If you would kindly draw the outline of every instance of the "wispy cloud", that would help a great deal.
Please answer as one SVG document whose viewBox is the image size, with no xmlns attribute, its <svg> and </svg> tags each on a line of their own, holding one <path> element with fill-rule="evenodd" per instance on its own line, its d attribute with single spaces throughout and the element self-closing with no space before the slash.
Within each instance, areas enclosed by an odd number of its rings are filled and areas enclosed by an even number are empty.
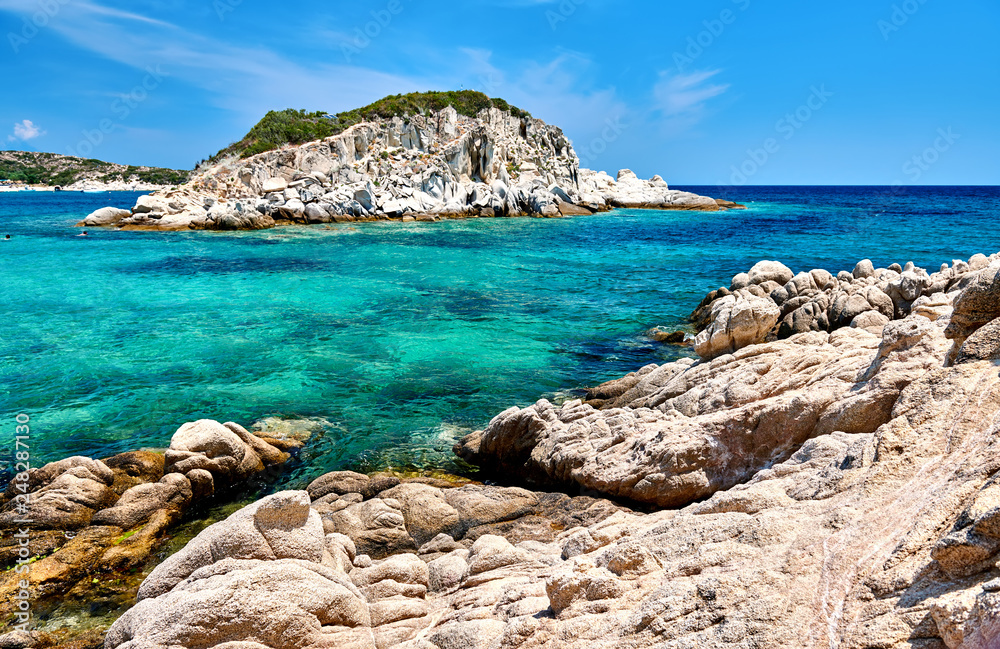
<svg viewBox="0 0 1000 649">
<path fill-rule="evenodd" d="M 662 72 L 653 90 L 656 106 L 662 120 L 661 124 L 664 132 L 671 136 L 679 135 L 691 129 L 703 119 L 708 112 L 708 101 L 720 96 L 729 89 L 730 85 L 710 82 L 722 70 L 707 70 L 688 73 Z"/>
<path fill-rule="evenodd" d="M 94 14 L 101 15 L 149 24 L 164 27 L 175 28 L 177 27 L 169 23 L 135 13 L 112 8 L 88 2 L 77 3 L 81 9 L 88 11 Z"/>
<path fill-rule="evenodd" d="M 689 74 L 662 72 L 660 78 L 654 89 L 654 94 L 660 108 L 666 117 L 680 116 L 692 116 L 703 112 L 707 101 L 724 93 L 729 88 L 729 84 L 712 84 L 707 82 L 722 70 L 698 71 Z"/>
<path fill-rule="evenodd" d="M 25 142 L 38 137 L 45 135 L 45 131 L 42 130 L 30 120 L 26 119 L 21 122 L 14 124 L 14 128 L 13 135 L 8 136 L 8 141 L 13 141 L 20 140 Z"/>
<path fill-rule="evenodd" d="M 103 7 L 100 0 L 66 3 L 47 28 L 77 47 L 136 70 L 136 82 L 152 67 L 162 71 L 166 83 L 187 86 L 203 92 L 212 105 L 231 112 L 233 121 L 250 126 L 268 110 L 290 107 L 338 111 L 366 104 L 388 94 L 434 89 L 473 88 L 509 100 L 551 123 L 558 124 L 581 146 L 599 137 L 609 121 L 623 119 L 629 111 L 614 87 L 595 85 L 596 65 L 584 54 L 564 49 L 547 59 L 523 58 L 494 63 L 489 49 L 461 48 L 419 50 L 427 72 L 400 74 L 357 65 L 332 63 L 329 56 L 294 57 L 261 44 L 223 40 L 136 13 Z M 323 37 L 310 39 L 336 51 L 346 31 L 324 27 Z M 29 17 L 36 0 L 0 0 L 0 7 Z"/>
<path fill-rule="evenodd" d="M 255 121 L 267 110 L 292 104 L 332 110 L 362 105 L 387 94 L 435 86 L 428 80 L 419 81 L 360 67 L 311 62 L 300 64 L 264 47 L 230 44 L 139 14 L 106 7 L 94 2 L 65 4 L 57 18 L 49 22 L 49 28 L 79 47 L 121 64 L 143 71 L 150 67 L 160 67 L 166 77 L 207 91 L 216 105 Z M 0 0 L 0 8 L 28 16 L 36 9 L 33 0 Z"/>
<path fill-rule="evenodd" d="M 607 119 L 624 117 L 629 107 L 619 98 L 615 87 L 594 87 L 592 82 L 593 62 L 586 56 L 578 52 L 565 50 L 548 61 L 531 61 L 507 64 L 504 71 L 492 63 L 492 52 L 480 49 L 462 49 L 465 58 L 458 61 L 467 75 L 472 75 L 472 84 L 466 86 L 503 98 L 515 105 L 530 109 L 535 116 L 562 127 L 570 136 L 579 141 L 592 138 L 604 128 Z"/>
</svg>

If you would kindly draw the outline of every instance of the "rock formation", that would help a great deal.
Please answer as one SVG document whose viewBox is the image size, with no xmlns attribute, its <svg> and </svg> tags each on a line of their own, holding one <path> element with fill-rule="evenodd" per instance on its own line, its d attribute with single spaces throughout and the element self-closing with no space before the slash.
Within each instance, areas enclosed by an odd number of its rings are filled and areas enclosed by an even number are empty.
<svg viewBox="0 0 1000 649">
<path fill-rule="evenodd" d="M 866 260 L 836 277 L 821 269 L 796 274 L 778 262 L 764 261 L 734 278 L 731 290 L 721 289 L 710 294 L 691 318 L 704 327 L 695 340 L 695 350 L 705 361 L 697 364 L 687 358 L 661 366 L 654 365 L 593 390 L 589 402 L 571 401 L 557 408 L 544 400 L 526 409 L 512 408 L 497 416 L 485 430 L 468 436 L 456 449 L 460 456 L 499 474 L 513 473 L 544 487 L 591 489 L 602 494 L 667 507 L 682 506 L 743 482 L 771 464 L 787 460 L 806 439 L 831 432 L 870 433 L 888 421 L 901 390 L 928 371 L 960 357 L 964 361 L 996 357 L 998 344 L 989 323 L 998 316 L 1000 255 L 976 256 L 931 274 L 913 267 L 877 270 Z M 805 311 L 813 318 L 796 334 L 788 323 L 806 324 Z"/>
<path fill-rule="evenodd" d="M 881 301 L 872 286 L 894 302 L 881 325 L 842 318 L 785 336 L 774 321 L 767 339 L 712 358 L 653 366 L 592 390 L 590 400 L 509 410 L 459 444 L 458 451 L 506 477 L 590 494 L 575 497 L 514 487 L 466 485 L 339 472 L 316 479 L 307 489 L 271 495 L 207 529 L 146 577 L 137 603 L 110 628 L 106 649 L 392 647 L 410 649 L 688 647 L 777 648 L 992 649 L 1000 644 L 1000 380 L 995 360 L 1000 322 L 1000 255 L 955 264 L 912 284 L 903 277 L 925 277 L 917 268 L 879 269 L 865 263 L 837 278 L 815 271 L 794 288 L 818 305 L 829 289 L 842 302 L 862 296 L 870 308 Z M 40 491 L 66 473 L 86 483 L 84 509 L 100 508 L 104 491 L 119 482 L 93 463 L 75 460 L 39 473 L 31 482 Z M 799 277 L 771 262 L 733 282 L 760 300 Z M 601 498 L 602 494 L 656 506 L 649 514 Z M 99 509 L 90 520 L 133 515 L 128 501 L 114 517 Z M 205 437 L 223 436 L 220 427 L 204 425 Z M 182 499 L 168 484 L 157 491 Z M 761 309 L 765 323 L 774 320 L 772 309 Z"/>
<path fill-rule="evenodd" d="M 614 179 L 603 172 L 581 169 L 572 145 L 559 128 L 496 108 L 483 109 L 475 118 L 459 114 L 450 106 L 436 113 L 365 121 L 324 140 L 257 154 L 243 160 L 226 160 L 191 179 L 187 184 L 139 198 L 131 214 L 98 210 L 79 224 L 87 226 L 113 225 L 125 229 L 185 230 L 190 229 L 234 230 L 270 228 L 277 223 L 323 223 L 385 219 L 424 220 L 452 217 L 539 215 L 551 217 L 589 213 L 619 207 L 716 211 L 737 205 L 670 189 L 659 175 L 646 182 L 625 169 Z"/>
<path fill-rule="evenodd" d="M 122 573 L 141 567 L 161 543 L 170 527 L 177 523 L 196 499 L 212 496 L 216 488 L 222 490 L 287 460 L 289 455 L 274 445 L 292 448 L 300 443 L 255 436 L 237 424 L 204 420 L 183 425 L 175 434 L 165 455 L 148 451 L 125 453 L 101 460 L 75 456 L 18 474 L 0 498 L 0 564 L 6 569 L 0 576 L 0 610 L 11 607 L 25 580 L 37 600 L 58 598 L 99 574 Z"/>
<path fill-rule="evenodd" d="M 887 322 L 917 313 L 933 316 L 950 308 L 950 297 L 964 287 L 996 258 L 978 254 L 967 261 L 957 260 L 933 273 L 909 263 L 904 267 L 895 264 L 885 269 L 875 269 L 870 259 L 859 262 L 852 272 L 842 271 L 835 276 L 821 269 L 796 274 L 779 262 L 765 261 L 734 277 L 730 287 L 711 292 L 691 316 L 692 321 L 702 332 L 696 344 L 696 351 L 701 357 L 709 359 L 767 339 L 783 339 L 809 331 L 831 331 L 848 326 L 880 331 Z M 972 322 L 977 327 L 982 315 L 971 315 Z M 778 327 L 772 331 L 771 319 L 776 313 Z M 989 287 L 983 286 L 978 290 L 988 295 Z"/>
<path fill-rule="evenodd" d="M 829 432 L 804 442 L 789 459 L 757 472 L 749 481 L 682 509 L 640 514 L 587 499 L 578 506 L 563 495 L 561 526 L 534 512 L 530 492 L 470 486 L 454 490 L 403 484 L 364 499 L 360 479 L 325 504 L 303 492 L 286 492 L 270 497 L 209 529 L 147 578 L 136 606 L 110 628 L 107 649 L 185 646 L 339 647 L 448 649 L 462 647 L 831 647 L 994 647 L 997 639 L 997 491 L 997 418 L 1000 413 L 1000 382 L 992 362 L 977 362 L 930 369 L 902 391 L 888 422 L 872 433 Z M 365 534 L 378 527 L 397 530 L 414 541 L 444 529 L 424 544 L 377 559 L 359 549 L 398 546 L 394 534 Z M 359 528 L 331 515 L 327 503 L 377 511 Z M 470 513 L 510 522 L 462 529 Z M 464 505 L 470 497 L 487 503 Z"/>
<path fill-rule="evenodd" d="M 544 581 L 530 582 L 519 563 L 540 567 L 558 560 L 561 550 L 553 543 L 562 528 L 609 522 L 628 512 L 610 502 L 555 494 L 537 494 L 520 489 L 475 486 L 453 487 L 434 481 L 404 481 L 340 472 L 319 478 L 305 491 L 280 493 L 264 499 L 211 526 L 151 573 L 139 590 L 139 602 L 112 627 L 105 642 L 108 648 L 142 646 L 211 646 L 250 641 L 272 647 L 301 646 L 390 647 L 426 634 L 434 619 L 444 622 L 433 634 L 454 643 L 483 626 L 473 611 L 463 611 L 453 623 L 443 594 L 470 596 L 484 600 L 474 605 L 480 616 L 491 610 L 495 598 L 509 588 L 510 610 L 538 611 L 548 607 Z M 476 592 L 461 591 L 470 582 L 483 586 Z M 498 627 L 490 619 L 484 630 Z"/>
</svg>

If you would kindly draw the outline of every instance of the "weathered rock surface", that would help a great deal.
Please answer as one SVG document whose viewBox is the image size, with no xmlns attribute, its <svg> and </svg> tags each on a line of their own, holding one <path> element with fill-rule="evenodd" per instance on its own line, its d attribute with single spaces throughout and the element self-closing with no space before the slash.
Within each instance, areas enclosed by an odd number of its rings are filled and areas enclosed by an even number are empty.
<svg viewBox="0 0 1000 649">
<path fill-rule="evenodd" d="M 901 389 L 933 367 L 942 366 L 948 347 L 943 324 L 914 315 L 887 328 L 882 340 L 867 331 L 849 328 L 830 333 L 799 334 L 788 340 L 751 346 L 707 364 L 684 360 L 645 370 L 622 394 L 599 403 L 602 410 L 577 400 L 556 407 L 544 400 L 526 409 L 512 408 L 497 416 L 485 430 L 466 437 L 457 448 L 460 456 L 498 474 L 520 475 L 537 485 L 590 489 L 611 496 L 668 507 L 682 506 L 745 481 L 760 470 L 789 458 L 808 438 L 832 432 L 869 433 L 888 421 Z"/>
<path fill-rule="evenodd" d="M 193 495 L 190 481 L 183 474 L 169 473 L 158 482 L 137 485 L 124 492 L 113 506 L 100 511 L 90 520 L 93 524 L 119 527 L 125 529 L 131 529 L 149 520 L 157 511 L 166 510 L 179 514 L 187 509 L 191 502 Z"/>
<path fill-rule="evenodd" d="M 520 527 L 457 540 L 441 532 L 415 552 L 375 560 L 355 551 L 353 540 L 327 527 L 322 508 L 304 492 L 278 493 L 206 531 L 173 559 L 148 577 L 141 602 L 118 621 L 108 634 L 106 647 L 232 646 L 305 647 L 347 646 L 440 649 L 455 647 L 754 647 L 772 649 L 791 647 L 983 648 L 996 646 L 1000 629 L 1000 570 L 995 565 L 1000 557 L 1000 435 L 1000 384 L 994 364 L 982 361 L 943 367 L 944 346 L 912 353 L 935 353 L 937 361 L 902 388 L 885 423 L 870 432 L 831 431 L 805 440 L 789 458 L 756 472 L 749 480 L 682 509 L 645 514 L 614 508 L 559 529 L 549 524 L 546 538 L 534 539 Z M 488 499 L 487 518 L 520 511 L 520 521 L 531 517 L 531 492 L 472 486 L 451 490 L 421 489 L 404 482 L 365 501 L 356 493 L 339 494 L 354 505 L 375 500 L 400 513 L 406 529 L 425 536 L 435 529 L 458 528 L 453 510 L 435 505 L 407 523 L 405 499 L 415 507 L 436 497 L 467 518 L 467 503 Z M 273 513 L 263 526 L 248 523 L 263 508 Z M 265 542 L 272 528 L 281 532 Z"/>
<path fill-rule="evenodd" d="M 781 314 L 780 309 L 770 300 L 754 296 L 747 297 L 730 295 L 713 302 L 709 326 L 695 337 L 695 351 L 703 358 L 709 359 L 734 352 L 750 345 L 762 342 L 777 322 Z"/>
<path fill-rule="evenodd" d="M 967 280 L 968 286 L 955 302 L 954 309 L 946 335 L 955 341 L 952 357 L 958 363 L 980 360 L 995 360 L 1000 357 L 1000 264 L 994 263 Z"/>
<path fill-rule="evenodd" d="M 975 298 L 997 272 L 983 256 L 928 296 L 919 271 L 899 267 L 920 280 L 890 292 L 910 304 L 877 332 L 847 325 L 752 345 L 707 361 L 651 366 L 599 388 L 594 403 L 539 404 L 499 415 L 486 430 L 466 439 L 459 450 L 510 475 L 678 507 L 644 515 L 604 500 L 481 485 L 450 487 L 341 472 L 321 477 L 303 491 L 272 495 L 211 526 L 150 574 L 140 590 L 140 600 L 107 633 L 106 648 L 155 649 L 182 646 L 239 648 L 402 647 L 407 649 L 613 647 L 992 649 L 1000 644 L 1000 380 L 996 363 L 969 356 L 954 364 L 957 352 L 991 326 L 989 298 Z M 817 284 L 877 279 L 881 271 L 861 263 L 843 278 L 809 275 Z M 81 466 L 71 464 L 40 474 L 34 488 L 43 489 Z M 74 553 L 99 545 L 92 536 L 73 546 Z M 754 275 L 773 277 L 781 268 L 769 266 Z"/>
<path fill-rule="evenodd" d="M 183 229 L 241 230 L 271 228 L 278 222 L 327 223 L 383 219 L 430 220 L 447 217 L 481 217 L 534 215 L 553 217 L 582 214 L 619 207 L 716 211 L 741 206 L 671 189 L 659 176 L 647 181 L 624 169 L 615 180 L 603 172 L 581 169 L 574 149 L 561 130 L 536 119 L 519 117 L 492 107 L 472 118 L 459 114 L 450 106 L 436 113 L 363 122 L 324 140 L 259 154 L 243 160 L 227 160 L 195 177 L 187 184 L 140 198 L 129 216 L 99 210 L 79 225 L 116 225 L 124 229 L 178 230 Z"/>
<path fill-rule="evenodd" d="M 210 420 L 201 420 L 183 425 L 172 437 L 170 447 L 165 454 L 165 470 L 169 473 L 173 472 L 187 474 L 193 471 L 206 471 L 212 476 L 214 489 L 240 483 L 248 477 L 262 471 L 266 465 L 279 464 L 287 460 L 288 454 L 280 450 L 233 422 L 223 424 Z"/>
<path fill-rule="evenodd" d="M 554 542 L 565 528 L 612 520 L 628 512 L 606 501 L 482 486 L 441 489 L 417 482 L 400 482 L 363 500 L 360 491 L 370 483 L 344 471 L 316 479 L 307 492 L 284 492 L 270 496 L 207 528 L 184 548 L 154 570 L 139 589 L 139 603 L 118 620 L 107 635 L 106 647 L 165 646 L 237 646 L 225 643 L 263 643 L 273 648 L 320 646 L 389 647 L 426 635 L 437 620 L 452 622 L 432 631 L 440 638 L 460 638 L 483 625 L 475 618 L 451 611 L 434 593 L 456 593 L 463 584 L 479 584 L 479 617 L 488 612 L 505 589 L 512 588 L 510 609 L 537 612 L 548 607 L 543 580 L 532 584 L 522 572 L 524 564 L 541 568 L 561 560 L 561 547 Z M 401 534 L 410 536 L 409 552 L 398 554 L 399 545 L 393 537 L 373 538 L 367 533 L 381 525 L 375 516 L 363 528 L 336 513 L 367 504 L 398 519 Z M 337 485 L 339 499 L 313 502 L 308 494 L 326 491 Z M 503 626 L 489 619 L 490 631 Z M 345 509 L 331 508 L 342 501 L 349 503 Z"/>
<path fill-rule="evenodd" d="M 959 261 L 932 275 L 909 264 L 900 270 L 876 269 L 868 259 L 836 277 L 821 269 L 796 275 L 779 262 L 765 261 L 733 279 L 732 289 L 721 289 L 708 297 L 692 318 L 704 328 L 695 338 L 695 350 L 704 360 L 699 363 L 683 360 L 658 367 L 652 366 L 591 391 L 591 402 L 572 401 L 557 408 L 545 400 L 527 409 L 512 408 L 496 417 L 485 430 L 470 435 L 455 448 L 462 457 L 500 475 L 518 475 L 534 484 L 565 489 L 579 488 L 659 506 L 679 507 L 745 481 L 760 470 L 788 458 L 806 439 L 833 432 L 870 433 L 887 422 L 901 390 L 932 368 L 958 361 L 991 360 L 1000 356 L 997 328 L 1000 314 L 1000 283 L 996 282 L 1000 256 L 976 256 L 968 263 Z M 812 307 L 823 308 L 801 333 L 792 333 L 787 324 Z"/>
<path fill-rule="evenodd" d="M 288 454 L 236 424 L 204 420 L 182 426 L 174 436 L 166 455 L 145 451 L 125 453 L 103 460 L 75 456 L 17 475 L 0 498 L 0 563 L 6 570 L 0 574 L 0 613 L 12 609 L 25 580 L 36 602 L 80 591 L 94 575 L 122 575 L 142 567 L 164 540 L 169 529 L 184 517 L 195 498 L 211 497 L 216 486 L 228 487 L 288 458 Z"/>
<path fill-rule="evenodd" d="M 88 215 L 81 223 L 82 226 L 106 226 L 115 225 L 123 219 L 131 217 L 132 213 L 130 210 L 111 207 L 106 207 L 97 210 Z"/>
<path fill-rule="evenodd" d="M 841 271 L 837 276 L 821 269 L 796 274 L 778 262 L 759 262 L 750 272 L 735 275 L 729 288 L 724 287 L 710 293 L 690 318 L 701 331 L 696 350 L 702 358 L 710 359 L 755 342 L 785 338 L 811 331 L 831 332 L 844 327 L 867 329 L 878 336 L 887 323 L 917 313 L 932 320 L 951 315 L 952 303 L 959 292 L 970 286 L 963 294 L 964 304 L 959 306 L 948 336 L 957 340 L 953 359 L 971 331 L 1000 316 L 995 307 L 997 293 L 1000 289 L 996 273 L 1000 265 L 1000 255 L 976 255 L 968 262 L 957 260 L 933 273 L 909 264 L 904 268 L 895 263 L 889 268 L 876 268 L 870 260 L 859 261 L 852 272 Z M 971 357 L 978 358 L 990 353 L 980 341 L 976 351 L 970 350 Z M 739 328 L 746 332 L 742 339 L 734 334 Z M 778 326 L 769 326 L 776 312 Z M 731 323 L 737 313 L 743 317 Z"/>
</svg>

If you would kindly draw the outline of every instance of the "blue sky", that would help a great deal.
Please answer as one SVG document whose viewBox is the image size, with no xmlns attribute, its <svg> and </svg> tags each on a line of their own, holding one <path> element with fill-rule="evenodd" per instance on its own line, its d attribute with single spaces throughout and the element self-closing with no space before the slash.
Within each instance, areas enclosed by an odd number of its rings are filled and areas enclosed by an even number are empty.
<svg viewBox="0 0 1000 649">
<path fill-rule="evenodd" d="M 605 0 L 506 0 L 265 3 L 245 0 L 0 0 L 0 45 L 4 92 L 0 107 L 0 137 L 5 148 L 77 153 L 116 162 L 186 168 L 240 137 L 268 110 L 289 107 L 335 112 L 360 106 L 386 95 L 419 90 L 473 88 L 501 97 L 566 130 L 587 166 L 612 172 L 627 166 L 646 178 L 659 173 L 672 184 L 1000 184 L 1000 38 L 1000 5 L 994 0 L 843 0 L 833 3 L 750 0 L 612 2 Z"/>
</svg>

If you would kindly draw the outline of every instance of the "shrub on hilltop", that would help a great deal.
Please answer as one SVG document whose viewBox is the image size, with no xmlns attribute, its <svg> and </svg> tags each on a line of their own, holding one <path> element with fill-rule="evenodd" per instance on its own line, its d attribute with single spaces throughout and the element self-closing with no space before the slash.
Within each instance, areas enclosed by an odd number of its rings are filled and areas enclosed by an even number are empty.
<svg viewBox="0 0 1000 649">
<path fill-rule="evenodd" d="M 465 90 L 459 91 L 413 93 L 389 96 L 367 106 L 333 115 L 320 111 L 309 112 L 304 110 L 288 109 L 268 112 L 240 141 L 232 144 L 212 156 L 208 161 L 214 164 L 228 157 L 245 158 L 288 145 L 296 145 L 336 135 L 361 122 L 378 118 L 402 117 L 439 111 L 450 105 L 460 114 L 473 118 L 486 108 L 494 107 L 522 118 L 530 117 L 529 113 L 511 105 L 503 99 L 489 97 L 478 91 Z"/>
</svg>

